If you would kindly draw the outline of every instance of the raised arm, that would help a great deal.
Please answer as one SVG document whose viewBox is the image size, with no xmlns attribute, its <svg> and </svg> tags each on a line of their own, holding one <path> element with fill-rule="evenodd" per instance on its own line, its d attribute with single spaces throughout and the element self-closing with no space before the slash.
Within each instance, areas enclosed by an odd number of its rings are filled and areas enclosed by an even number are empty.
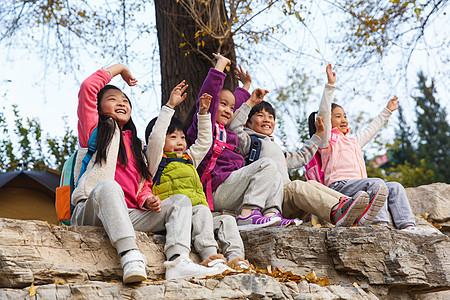
<svg viewBox="0 0 450 300">
<path fill-rule="evenodd" d="M 208 111 L 211 102 L 212 96 L 207 94 L 203 94 L 199 99 L 200 109 L 198 115 L 198 130 L 199 130 L 197 138 L 194 143 L 187 151 L 187 153 L 193 160 L 194 167 L 197 168 L 205 157 L 211 146 L 213 141 L 212 136 L 212 132 L 211 115 Z"/>
<path fill-rule="evenodd" d="M 247 133 L 244 130 L 244 126 L 247 122 L 248 116 L 252 108 L 263 101 L 264 97 L 269 91 L 261 89 L 255 89 L 250 97 L 235 113 L 233 117 L 227 127 L 230 130 L 234 132 L 238 135 L 239 142 L 238 147 L 241 151 L 241 155 L 245 156 L 249 153 L 251 144 L 251 140 Z"/>
<path fill-rule="evenodd" d="M 209 109 L 211 115 L 211 119 L 212 127 L 213 128 L 216 121 L 217 109 L 219 103 L 220 91 L 222 90 L 224 82 L 226 75 L 223 71 L 228 63 L 229 65 L 229 60 L 220 55 L 220 56 L 214 55 L 218 59 L 215 68 L 211 68 L 203 84 L 199 94 L 199 98 L 205 93 L 212 96 L 211 103 Z M 199 100 L 197 100 L 195 106 L 196 104 L 196 112 L 193 118 L 193 121 L 187 132 L 189 142 L 193 144 L 197 138 L 198 128 L 198 119 L 197 114 L 199 111 Z"/>
<path fill-rule="evenodd" d="M 167 130 L 170 124 L 171 119 L 174 113 L 174 108 L 186 98 L 187 94 L 184 92 L 189 85 L 186 85 L 184 80 L 173 89 L 169 100 L 166 105 L 163 106 L 149 137 L 147 149 L 146 153 L 149 167 L 149 171 L 152 177 L 156 174 L 159 164 L 162 158 L 165 141 Z"/>
<path fill-rule="evenodd" d="M 399 104 L 397 96 L 395 96 L 391 99 L 390 99 L 387 105 L 380 113 L 365 129 L 358 133 L 355 137 L 355 141 L 359 144 L 361 148 L 365 146 L 377 133 L 382 127 L 387 120 L 391 115 L 393 111 L 397 110 L 399 108 Z"/>
<path fill-rule="evenodd" d="M 336 74 L 333 72 L 331 64 L 328 64 L 326 68 L 327 78 L 328 78 L 328 82 L 325 86 L 318 112 L 318 116 L 323 118 L 324 127 L 324 131 L 321 144 L 319 146 L 320 148 L 324 148 L 328 147 L 331 134 L 331 110 L 332 96 L 335 89 L 334 84 L 336 80 Z"/>
</svg>

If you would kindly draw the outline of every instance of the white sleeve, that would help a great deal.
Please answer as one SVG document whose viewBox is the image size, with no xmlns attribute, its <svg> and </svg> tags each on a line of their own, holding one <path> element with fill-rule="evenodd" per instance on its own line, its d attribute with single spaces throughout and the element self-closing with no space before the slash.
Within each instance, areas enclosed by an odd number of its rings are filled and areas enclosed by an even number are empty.
<svg viewBox="0 0 450 300">
<path fill-rule="evenodd" d="M 171 119 L 175 111 L 167 106 L 163 106 L 149 137 L 146 154 L 148 162 L 149 171 L 152 177 L 156 174 L 158 167 L 163 155 L 163 152 L 167 130 L 170 124 Z"/>
<path fill-rule="evenodd" d="M 331 133 L 331 109 L 332 97 L 335 89 L 335 85 L 326 84 L 324 90 L 319 108 L 318 115 L 322 117 L 324 122 L 325 130 L 323 135 L 321 145 L 320 143 L 319 148 L 324 148 L 328 147 L 330 139 Z"/>
<path fill-rule="evenodd" d="M 231 121 L 227 124 L 227 128 L 237 134 L 239 140 L 238 147 L 240 149 L 241 153 L 244 157 L 249 153 L 251 146 L 251 140 L 248 134 L 245 132 L 244 127 L 247 121 L 251 108 L 247 103 L 243 103 L 239 109 L 235 112 L 233 117 Z"/>
<path fill-rule="evenodd" d="M 206 114 L 198 114 L 198 131 L 197 138 L 191 146 L 186 152 L 193 160 L 193 164 L 196 169 L 200 164 L 208 152 L 212 145 L 213 140 L 212 137 L 212 130 L 211 115 L 209 112 Z"/>
<path fill-rule="evenodd" d="M 360 146 L 362 148 L 373 138 L 382 127 L 387 120 L 391 115 L 392 113 L 389 109 L 385 107 L 380 113 L 365 129 L 360 132 L 355 136 L 355 140 Z"/>
</svg>

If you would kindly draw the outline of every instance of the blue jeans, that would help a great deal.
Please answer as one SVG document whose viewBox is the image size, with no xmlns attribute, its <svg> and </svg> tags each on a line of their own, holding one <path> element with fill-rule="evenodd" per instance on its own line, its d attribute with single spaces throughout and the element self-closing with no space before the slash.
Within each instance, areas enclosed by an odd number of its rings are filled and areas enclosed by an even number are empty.
<svg viewBox="0 0 450 300">
<path fill-rule="evenodd" d="M 368 193 L 370 197 L 373 197 L 381 184 L 385 185 L 388 190 L 387 200 L 384 205 L 375 218 L 373 222 L 375 224 L 381 222 L 381 224 L 385 225 L 389 224 L 389 212 L 390 212 L 395 226 L 399 229 L 402 229 L 409 226 L 416 226 L 415 221 L 410 204 L 403 186 L 396 182 L 385 182 L 379 178 L 366 178 L 360 179 L 346 180 L 335 182 L 329 187 L 350 197 L 353 197 L 358 191 L 364 191 Z"/>
</svg>

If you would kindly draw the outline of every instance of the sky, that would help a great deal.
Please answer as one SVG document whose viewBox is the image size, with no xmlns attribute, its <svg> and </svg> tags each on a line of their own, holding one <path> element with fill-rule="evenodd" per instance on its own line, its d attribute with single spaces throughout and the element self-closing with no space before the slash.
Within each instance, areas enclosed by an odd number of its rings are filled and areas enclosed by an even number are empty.
<svg viewBox="0 0 450 300">
<path fill-rule="evenodd" d="M 335 64 L 337 75 L 335 98 L 338 102 L 345 104 L 345 110 L 352 120 L 363 110 L 367 117 L 375 117 L 393 95 L 398 95 L 409 122 L 414 122 L 414 102 L 410 95 L 414 93 L 418 71 L 422 70 L 436 79 L 437 97 L 450 116 L 448 79 L 450 75 L 449 60 L 450 54 L 447 49 L 445 64 L 435 48 L 418 48 L 412 57 L 406 77 L 395 67 L 402 54 L 394 52 L 386 56 L 380 63 L 355 70 L 350 69 L 345 66 L 336 66 L 342 61 L 334 55 L 334 45 L 328 41 L 340 32 L 329 18 L 334 14 L 323 13 L 324 1 L 320 1 L 321 7 L 311 7 L 307 28 L 292 18 L 282 22 L 287 31 L 278 39 L 252 46 L 244 52 L 238 50 L 238 62 L 242 62 L 245 69 L 249 69 L 253 78 L 252 88 L 263 87 L 271 91 L 267 100 L 271 101 L 275 100 L 277 89 L 288 84 L 288 76 L 295 71 L 306 74 L 312 78 L 320 81 L 313 87 L 310 111 L 317 109 L 324 83 L 326 82 L 325 67 L 327 63 Z M 11 104 L 17 104 L 21 117 L 38 118 L 44 131 L 52 136 L 64 135 L 65 118 L 68 126 L 76 132 L 76 112 L 78 88 L 82 80 L 100 68 L 119 62 L 117 57 L 93 57 L 85 54 L 76 60 L 77 68 L 63 73 L 46 61 L 36 50 L 14 47 L 0 47 L 0 64 L 2 68 L 0 75 L 0 105 L 5 108 L 7 119 L 12 120 Z M 113 79 L 112 84 L 119 85 L 133 101 L 133 117 L 141 138 L 147 122 L 157 115 L 160 107 L 160 93 L 159 56 L 158 58 L 156 32 L 143 38 L 130 38 L 130 48 L 145 53 L 147 59 L 126 62 L 137 79 L 141 88 L 129 88 L 118 78 Z M 426 38 L 429 45 L 436 45 L 436 41 L 449 38 L 448 11 L 446 16 L 442 15 L 435 23 L 427 29 Z M 259 61 L 246 61 L 242 60 L 248 52 L 258 53 Z M 386 131 L 388 138 L 392 139 L 396 120 L 394 116 L 391 126 Z M 254 25 L 263 26 L 264 16 Z M 287 144 L 292 147 L 299 146 L 295 140 Z M 152 6 L 144 14 L 153 16 Z M 280 48 L 280 41 L 286 46 Z"/>
</svg>

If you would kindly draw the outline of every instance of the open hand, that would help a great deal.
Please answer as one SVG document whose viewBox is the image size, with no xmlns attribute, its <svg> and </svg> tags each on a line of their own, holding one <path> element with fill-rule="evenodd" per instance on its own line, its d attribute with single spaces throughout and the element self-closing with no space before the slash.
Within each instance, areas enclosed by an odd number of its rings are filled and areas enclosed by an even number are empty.
<svg viewBox="0 0 450 300">
<path fill-rule="evenodd" d="M 133 76 L 128 68 L 129 67 L 124 66 L 124 67 L 121 73 L 120 72 L 121 76 L 126 83 L 130 86 L 135 86 L 137 83 L 138 82 L 136 78 Z"/>
<path fill-rule="evenodd" d="M 253 91 L 248 101 L 247 99 L 247 104 L 253 107 L 263 101 L 264 97 L 269 91 L 258 88 Z"/>
<path fill-rule="evenodd" d="M 161 210 L 161 201 L 158 196 L 152 195 L 145 200 L 145 201 L 143 205 L 144 208 L 149 209 L 155 212 L 160 212 Z"/>
<path fill-rule="evenodd" d="M 223 56 L 219 53 L 213 53 L 213 55 L 217 61 L 215 67 L 215 69 L 222 72 L 224 71 L 226 66 L 229 65 L 231 65 L 231 61 L 227 58 Z"/>
<path fill-rule="evenodd" d="M 326 71 L 328 80 L 328 84 L 333 85 L 335 83 L 336 79 L 336 73 L 334 72 L 333 71 L 331 64 L 328 64 L 326 68 Z"/>
<path fill-rule="evenodd" d="M 323 118 L 319 116 L 316 120 L 315 123 L 316 129 L 316 133 L 315 133 L 318 137 L 322 138 L 323 135 L 325 130 L 325 127 Z"/>
<path fill-rule="evenodd" d="M 386 107 L 392 112 L 396 110 L 400 107 L 399 103 L 398 98 L 399 97 L 395 96 L 393 98 L 388 101 L 390 102 L 388 102 Z"/>
<path fill-rule="evenodd" d="M 166 104 L 172 108 L 176 108 L 175 107 L 186 99 L 187 95 L 187 93 L 184 93 L 184 92 L 188 86 L 185 82 L 185 80 L 184 80 L 181 82 L 172 90 L 169 101 Z"/>
<path fill-rule="evenodd" d="M 206 93 L 204 93 L 199 99 L 199 114 L 206 114 L 210 106 L 212 98 L 212 96 Z"/>
<path fill-rule="evenodd" d="M 249 90 L 252 79 L 248 71 L 244 71 L 241 66 L 240 64 L 238 69 L 237 67 L 235 71 L 235 72 L 237 79 L 243 83 L 243 88 L 247 90 L 247 91 Z"/>
</svg>

